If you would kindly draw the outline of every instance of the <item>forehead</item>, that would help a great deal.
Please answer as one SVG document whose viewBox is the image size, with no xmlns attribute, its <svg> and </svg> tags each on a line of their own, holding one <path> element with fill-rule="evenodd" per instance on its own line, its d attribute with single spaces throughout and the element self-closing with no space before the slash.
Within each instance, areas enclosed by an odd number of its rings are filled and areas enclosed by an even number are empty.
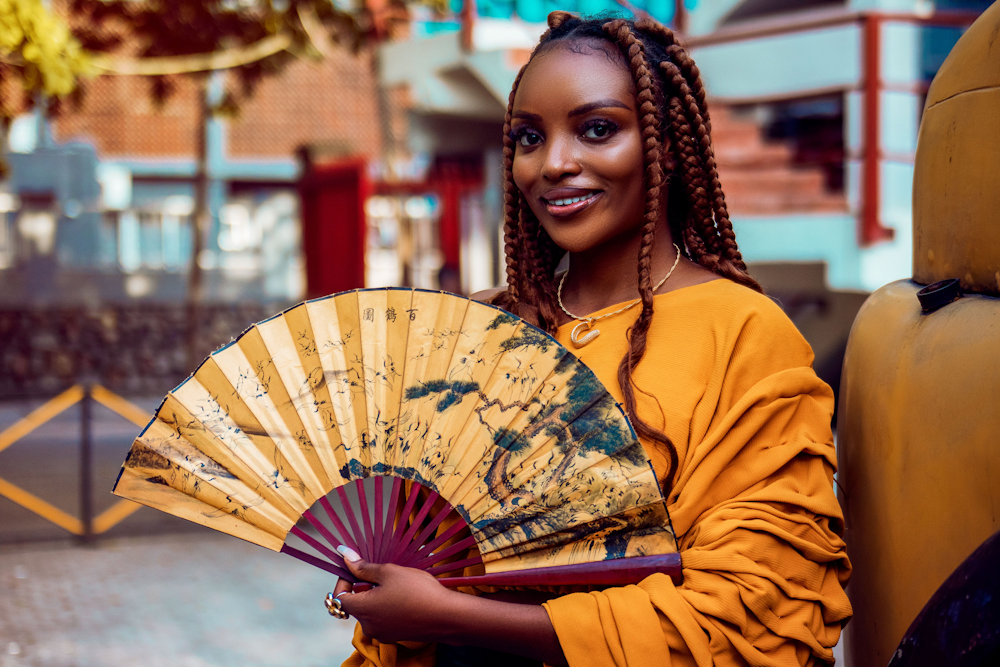
<svg viewBox="0 0 1000 667">
<path fill-rule="evenodd" d="M 515 95 L 514 110 L 542 113 L 543 108 L 552 112 L 564 106 L 567 111 L 590 101 L 608 98 L 614 98 L 634 108 L 634 81 L 622 55 L 610 44 L 595 42 L 558 42 L 534 56 L 523 75 Z"/>
</svg>

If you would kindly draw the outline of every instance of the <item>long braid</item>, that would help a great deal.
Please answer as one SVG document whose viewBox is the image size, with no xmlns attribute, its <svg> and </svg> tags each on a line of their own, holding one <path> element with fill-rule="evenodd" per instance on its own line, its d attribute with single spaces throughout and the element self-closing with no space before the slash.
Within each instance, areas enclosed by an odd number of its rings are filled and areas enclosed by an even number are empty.
<svg viewBox="0 0 1000 667">
<path fill-rule="evenodd" d="M 670 97 L 669 109 L 671 114 L 673 135 L 681 156 L 679 163 L 683 165 L 682 176 L 689 187 L 689 196 L 696 211 L 695 223 L 708 252 L 715 255 L 720 253 L 722 245 L 717 232 L 715 215 L 716 211 L 712 204 L 712 194 L 709 176 L 706 171 L 704 139 L 708 136 L 696 101 L 692 95 L 685 79 L 679 68 L 668 60 L 660 64 L 667 86 L 678 94 Z"/>
<path fill-rule="evenodd" d="M 520 296 L 519 273 L 520 269 L 519 226 L 521 203 L 520 196 L 513 179 L 514 142 L 511 137 L 512 123 L 512 113 L 515 95 L 521 79 L 527 69 L 526 63 L 517 74 L 510 93 L 504 121 L 503 136 L 504 211 L 504 225 L 503 229 L 505 252 L 507 289 L 494 298 L 494 303 L 516 313 Z"/>
<path fill-rule="evenodd" d="M 534 302 L 538 309 L 538 325 L 548 332 L 554 334 L 558 327 L 557 294 L 552 278 L 552 269 L 548 267 L 548 249 L 541 248 L 541 226 L 531 210 L 525 210 L 522 217 L 522 227 L 526 261 L 524 276 L 526 280 L 525 288 L 531 291 Z"/>
<path fill-rule="evenodd" d="M 614 40 L 627 59 L 635 84 L 643 144 L 646 193 L 638 260 L 638 288 L 643 307 L 628 332 L 629 349 L 618 367 L 618 377 L 626 409 L 638 434 L 663 446 L 669 454 L 671 477 L 678 467 L 678 453 L 674 445 L 662 430 L 653 427 L 638 414 L 634 388 L 650 396 L 636 384 L 633 373 L 645 354 L 647 339 L 653 316 L 653 293 L 651 269 L 655 231 L 660 219 L 660 188 L 663 180 L 662 171 L 660 132 L 661 115 L 655 103 L 654 73 L 650 71 L 642 42 L 638 40 L 628 23 L 623 20 L 614 20 L 601 26 L 605 33 Z"/>
<path fill-rule="evenodd" d="M 707 92 L 700 77 L 700 71 L 688 52 L 677 40 L 673 31 L 651 20 L 643 18 L 635 22 L 636 29 L 663 46 L 669 59 L 661 63 L 661 68 L 665 70 L 667 81 L 676 80 L 672 69 L 676 69 L 681 75 L 685 90 L 677 90 L 686 100 L 686 111 L 693 131 L 697 133 L 699 146 L 706 176 L 705 189 L 713 210 L 715 234 L 703 236 L 703 240 L 711 249 L 711 254 L 703 256 L 705 260 L 698 263 L 760 292 L 760 286 L 746 273 L 746 266 L 738 249 L 720 181 L 711 138 L 711 120 L 707 103 Z M 690 95 L 693 99 L 694 106 L 686 98 Z"/>
<path fill-rule="evenodd" d="M 720 260 L 718 272 L 726 277 L 761 292 L 759 284 L 748 275 L 746 266 L 739 251 L 721 184 L 711 138 L 711 123 L 706 99 L 707 95 L 697 67 L 687 51 L 679 45 L 674 44 L 666 50 L 671 59 L 660 64 L 667 78 L 677 86 L 679 94 L 684 97 L 687 114 L 697 137 L 706 176 L 706 191 L 713 209 L 715 228 L 717 236 L 713 235 L 712 244 Z"/>
</svg>

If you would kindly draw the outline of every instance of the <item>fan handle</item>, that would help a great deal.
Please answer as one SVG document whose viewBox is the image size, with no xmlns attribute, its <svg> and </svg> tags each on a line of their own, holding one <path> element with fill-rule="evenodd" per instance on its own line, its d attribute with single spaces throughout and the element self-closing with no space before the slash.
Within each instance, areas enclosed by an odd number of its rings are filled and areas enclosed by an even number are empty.
<svg viewBox="0 0 1000 667">
<path fill-rule="evenodd" d="M 673 554 L 646 556 L 608 560 L 597 562 L 510 571 L 476 576 L 438 578 L 440 583 L 448 588 L 490 586 L 512 587 L 519 586 L 619 586 L 635 584 L 654 574 L 665 574 L 671 577 L 675 585 L 680 585 L 683 581 L 680 554 Z M 374 586 L 366 582 L 359 582 L 352 587 L 355 592 L 365 592 Z"/>
</svg>

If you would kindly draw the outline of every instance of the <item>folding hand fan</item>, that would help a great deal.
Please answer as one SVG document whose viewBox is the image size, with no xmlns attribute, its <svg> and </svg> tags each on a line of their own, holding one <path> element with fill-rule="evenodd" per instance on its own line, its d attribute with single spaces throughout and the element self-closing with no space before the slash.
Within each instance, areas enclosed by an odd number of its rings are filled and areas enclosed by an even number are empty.
<svg viewBox="0 0 1000 667">
<path fill-rule="evenodd" d="M 662 494 L 648 459 L 622 409 L 585 365 L 547 334 L 498 308 L 446 293 L 407 289 L 381 289 L 347 292 L 303 303 L 249 328 L 237 340 L 210 355 L 191 377 L 167 395 L 154 418 L 133 443 L 113 493 L 297 558 L 354 581 L 334 547 L 346 543 L 371 562 L 393 562 L 444 575 L 481 562 L 486 575 L 441 578 L 446 585 L 606 585 L 636 582 L 656 571 L 680 578 L 680 561 Z M 298 548 L 308 544 L 316 556 Z"/>
</svg>

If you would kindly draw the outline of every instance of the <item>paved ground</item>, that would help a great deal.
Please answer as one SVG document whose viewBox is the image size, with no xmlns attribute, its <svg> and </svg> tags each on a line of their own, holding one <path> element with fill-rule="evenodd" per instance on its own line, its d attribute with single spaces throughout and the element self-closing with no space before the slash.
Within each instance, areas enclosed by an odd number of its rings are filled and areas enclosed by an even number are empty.
<svg viewBox="0 0 1000 667">
<path fill-rule="evenodd" d="M 115 539 L 84 547 L 63 543 L 38 543 L 27 545 L 0 545 L 0 667 L 255 667 L 259 666 L 302 667 L 338 665 L 349 655 L 353 621 L 336 621 L 325 612 L 322 599 L 335 582 L 329 575 L 286 556 L 208 530 L 180 535 Z"/>
</svg>

